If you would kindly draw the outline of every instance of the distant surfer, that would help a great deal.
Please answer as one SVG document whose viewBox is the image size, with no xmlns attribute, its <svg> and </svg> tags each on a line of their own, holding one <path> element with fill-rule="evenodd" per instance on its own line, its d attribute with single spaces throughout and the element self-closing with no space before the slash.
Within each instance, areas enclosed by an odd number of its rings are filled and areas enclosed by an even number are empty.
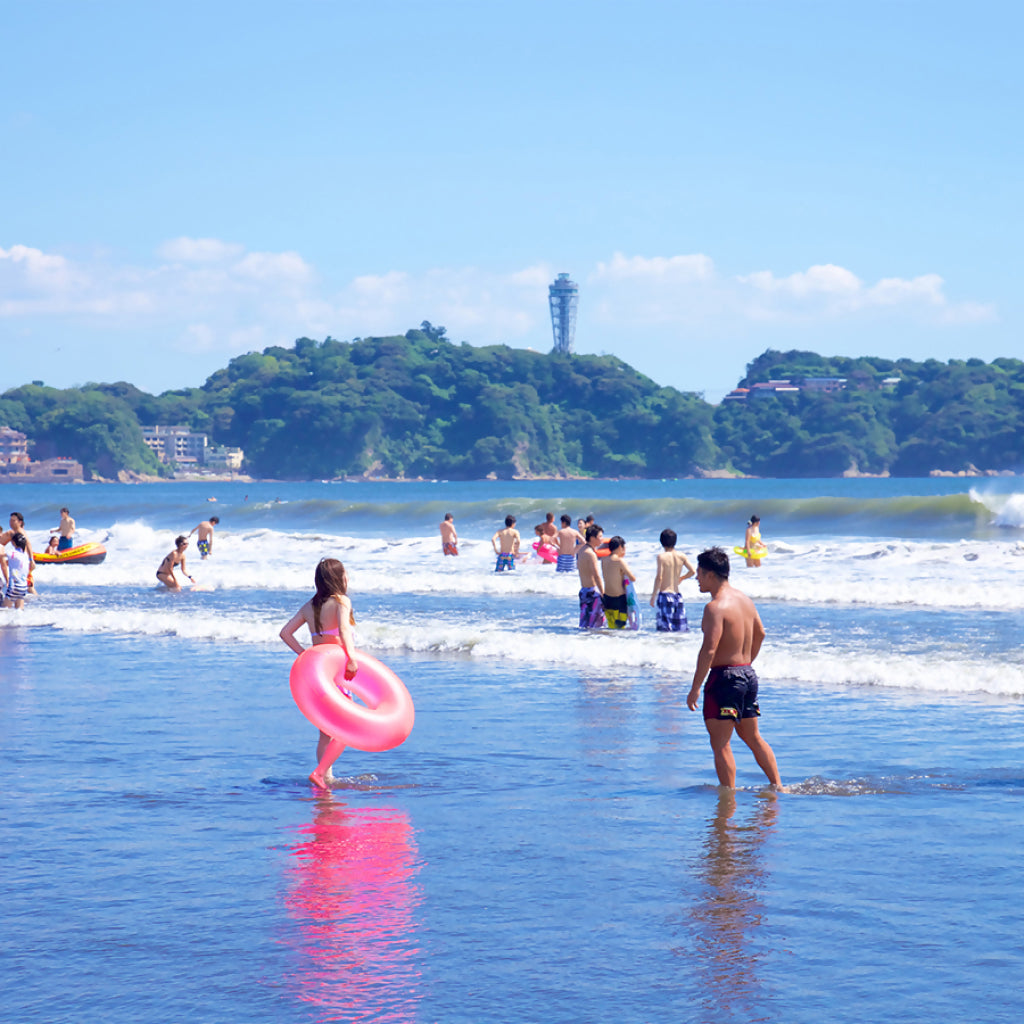
<svg viewBox="0 0 1024 1024">
<path fill-rule="evenodd" d="M 696 571 L 684 553 L 675 551 L 677 535 L 673 529 L 665 529 L 659 534 L 663 550 L 657 557 L 655 582 L 650 600 L 651 607 L 656 607 L 656 630 L 660 632 L 689 632 L 684 602 L 680 592 L 681 582 L 694 576 Z"/>
<path fill-rule="evenodd" d="M 608 629 L 623 629 L 627 626 L 628 610 L 628 600 L 626 590 L 626 581 L 635 582 L 636 578 L 625 560 L 626 541 L 620 536 L 614 536 L 608 542 L 609 556 L 601 561 L 601 569 L 604 586 L 602 602 Z"/>
<path fill-rule="evenodd" d="M 58 551 L 63 551 L 74 547 L 74 536 L 76 529 L 76 523 L 66 506 L 60 509 L 60 522 L 58 526 L 49 532 L 55 532 L 59 534 Z"/>
<path fill-rule="evenodd" d="M 577 548 L 586 544 L 586 540 L 579 531 L 571 526 L 571 518 L 567 513 L 560 516 L 561 526 L 556 535 L 558 553 L 557 558 L 556 572 L 572 572 L 576 567 L 576 556 Z"/>
<path fill-rule="evenodd" d="M 294 635 L 304 625 L 308 627 L 313 645 L 334 644 L 342 646 L 347 658 L 344 674 L 345 681 L 353 679 L 359 670 L 351 628 L 355 624 L 351 602 L 347 594 L 348 579 L 343 563 L 334 558 L 323 558 L 316 567 L 314 579 L 316 589 L 313 597 L 303 605 L 281 630 L 279 636 L 286 645 L 297 654 L 303 653 L 304 648 Z M 331 737 L 320 730 L 317 748 L 317 766 L 308 778 L 317 788 L 328 789 L 333 778 L 332 765 L 345 749 L 343 741 Z M 352 693 L 341 687 L 342 693 L 351 700 Z"/>
<path fill-rule="evenodd" d="M 720 785 L 735 788 L 736 767 L 730 743 L 734 730 L 752 751 L 757 762 L 773 786 L 781 786 L 781 781 L 773 750 L 759 733 L 758 679 L 752 665 L 758 654 L 765 636 L 765 630 L 753 601 L 729 584 L 730 568 L 728 554 L 716 546 L 701 552 L 697 559 L 697 579 L 700 592 L 712 596 L 705 607 L 702 622 L 703 640 L 687 701 L 690 710 L 696 710 L 702 684 L 707 677 L 703 706 L 703 718 L 708 732 Z"/>
<path fill-rule="evenodd" d="M 440 533 L 442 541 L 443 554 L 446 556 L 458 556 L 457 544 L 458 540 L 452 512 L 445 513 L 444 519 L 440 524 Z"/>
<path fill-rule="evenodd" d="M 742 552 L 748 567 L 760 567 L 762 559 L 767 552 L 767 548 L 761 539 L 760 530 L 760 518 L 755 514 L 750 517 L 747 525 Z"/>
<path fill-rule="evenodd" d="M 579 553 L 576 560 L 581 587 L 579 593 L 579 629 L 601 628 L 606 624 L 602 601 L 604 586 L 596 550 L 603 542 L 603 530 L 598 524 L 592 524 L 586 531 L 586 545 Z"/>
<path fill-rule="evenodd" d="M 187 573 L 186 565 L 185 552 L 189 542 L 187 536 L 179 535 L 175 541 L 175 549 L 168 553 L 161 563 L 156 573 L 156 578 L 170 590 L 178 591 L 182 589 L 175 576 L 174 572 L 175 568 L 180 566 L 181 573 L 194 583 L 194 578 Z"/>
<path fill-rule="evenodd" d="M 204 521 L 200 523 L 190 532 L 189 537 L 198 531 L 198 538 L 197 547 L 204 561 L 212 552 L 214 534 L 216 525 L 219 524 L 219 517 L 213 515 L 208 521 Z"/>
<path fill-rule="evenodd" d="M 515 569 L 515 558 L 519 551 L 520 545 L 520 533 L 515 529 L 516 517 L 508 514 L 505 519 L 505 528 L 496 532 L 492 538 L 492 547 L 497 557 L 495 568 L 495 572 L 502 572 Z"/>
</svg>

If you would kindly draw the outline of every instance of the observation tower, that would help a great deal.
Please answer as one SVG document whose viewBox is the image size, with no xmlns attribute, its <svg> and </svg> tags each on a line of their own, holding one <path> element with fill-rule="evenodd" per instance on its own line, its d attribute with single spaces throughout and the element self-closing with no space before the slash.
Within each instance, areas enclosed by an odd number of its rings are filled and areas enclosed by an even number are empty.
<svg viewBox="0 0 1024 1024">
<path fill-rule="evenodd" d="M 568 273 L 560 273 L 549 287 L 549 300 L 554 340 L 554 351 L 567 354 L 572 352 L 575 331 L 578 301 L 578 285 L 570 279 Z"/>
</svg>

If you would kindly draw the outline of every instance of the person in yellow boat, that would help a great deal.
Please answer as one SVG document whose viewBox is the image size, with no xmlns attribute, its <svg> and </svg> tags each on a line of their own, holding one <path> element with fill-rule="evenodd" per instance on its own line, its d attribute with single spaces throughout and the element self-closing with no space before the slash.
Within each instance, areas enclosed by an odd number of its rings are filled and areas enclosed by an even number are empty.
<svg viewBox="0 0 1024 1024">
<path fill-rule="evenodd" d="M 760 530 L 760 518 L 755 513 L 748 522 L 745 536 L 743 552 L 747 567 L 760 567 L 762 559 L 767 552 L 766 546 L 761 539 Z"/>
</svg>

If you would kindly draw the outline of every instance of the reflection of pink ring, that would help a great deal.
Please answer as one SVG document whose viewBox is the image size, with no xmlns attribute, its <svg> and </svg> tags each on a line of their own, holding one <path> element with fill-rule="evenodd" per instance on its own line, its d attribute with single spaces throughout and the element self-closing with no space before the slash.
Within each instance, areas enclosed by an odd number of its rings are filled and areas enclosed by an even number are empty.
<svg viewBox="0 0 1024 1024">
<path fill-rule="evenodd" d="M 302 713 L 323 732 L 349 746 L 365 751 L 385 751 L 400 745 L 410 734 L 414 721 L 414 708 L 410 694 L 399 678 L 384 664 L 364 652 L 355 652 L 359 667 L 355 678 L 345 681 L 344 674 L 347 659 L 343 647 L 333 644 L 322 644 L 307 649 L 295 660 L 290 673 L 291 692 Z M 366 704 L 359 704 L 342 695 L 339 686 L 344 686 L 355 692 Z"/>
</svg>

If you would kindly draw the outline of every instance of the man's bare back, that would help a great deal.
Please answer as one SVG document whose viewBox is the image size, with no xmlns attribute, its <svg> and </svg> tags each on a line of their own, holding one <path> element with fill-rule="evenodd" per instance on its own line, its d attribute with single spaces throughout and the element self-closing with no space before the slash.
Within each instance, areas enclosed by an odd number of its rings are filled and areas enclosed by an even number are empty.
<svg viewBox="0 0 1024 1024">
<path fill-rule="evenodd" d="M 635 581 L 635 576 L 626 562 L 622 553 L 623 549 L 618 549 L 601 561 L 601 569 L 604 585 L 604 593 L 610 597 L 618 597 L 625 593 L 625 580 Z"/>
<path fill-rule="evenodd" d="M 652 606 L 658 593 L 664 592 L 671 593 L 678 593 L 681 581 L 695 575 L 695 570 L 684 554 L 673 549 L 664 551 L 658 554 L 656 566 L 656 576 L 652 596 Z"/>
<path fill-rule="evenodd" d="M 585 540 L 578 531 L 570 526 L 563 526 L 557 533 L 557 544 L 559 554 L 571 555 L 575 552 L 577 545 L 586 544 Z"/>
<path fill-rule="evenodd" d="M 588 543 L 580 552 L 577 558 L 577 566 L 581 587 L 586 588 L 592 587 L 597 589 L 600 593 L 604 592 L 603 582 L 595 547 L 600 545 L 602 537 L 599 535 Z"/>
</svg>

